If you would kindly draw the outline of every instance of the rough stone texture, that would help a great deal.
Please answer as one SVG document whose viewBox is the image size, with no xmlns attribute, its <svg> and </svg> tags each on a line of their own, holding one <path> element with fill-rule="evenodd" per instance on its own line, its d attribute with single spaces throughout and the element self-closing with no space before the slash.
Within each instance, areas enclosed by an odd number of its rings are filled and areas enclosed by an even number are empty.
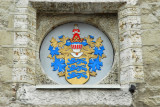
<svg viewBox="0 0 160 107">
<path fill-rule="evenodd" d="M 10 104 L 12 100 L 14 100 L 16 96 L 15 97 L 15 93 L 12 89 L 12 83 L 10 83 L 12 80 L 12 74 L 13 56 L 13 42 L 14 40 L 13 33 L 8 31 L 9 28 L 12 27 L 13 27 L 13 21 L 12 17 L 14 17 L 9 13 L 13 12 L 14 7 L 13 2 L 12 0 L 0 0 L 0 39 L 1 37 L 0 42 L 0 106 L 3 107 Z"/>
<path fill-rule="evenodd" d="M 36 26 L 36 12 L 33 8 L 29 6 L 29 2 L 28 1 L 18 0 L 14 2 L 16 7 L 14 13 L 13 12 L 14 18 L 14 28 L 9 31 L 14 32 L 14 37 L 13 60 L 14 66 L 13 64 L 12 79 L 15 82 L 27 82 L 33 84 L 34 84 L 35 80 L 34 81 L 35 75 L 35 58 L 36 60 L 35 51 L 36 46 L 35 44 Z"/>
<path fill-rule="evenodd" d="M 46 2 L 46 0 L 41 1 L 37 2 L 37 0 L 30 0 L 32 5 L 33 5 L 33 7 L 37 9 L 40 12 L 52 13 L 56 14 L 67 13 L 72 13 L 76 14 L 77 13 L 86 14 L 103 13 L 117 13 L 117 11 L 119 7 L 120 6 L 124 3 L 126 2 L 118 0 L 116 0 L 112 1 L 114 0 L 102 1 L 103 2 L 97 1 L 95 2 L 92 0 L 92 2 L 85 0 L 80 0 L 80 2 L 76 1 L 68 0 L 69 1 L 64 0 L 66 1 L 57 1 L 57 2 L 52 0 L 51 2 L 50 0 Z"/>
<path fill-rule="evenodd" d="M 160 26 L 159 21 L 160 23 L 160 1 L 158 0 L 140 0 L 139 3 L 141 10 L 141 11 L 142 33 L 141 38 L 142 36 L 142 48 L 144 67 L 144 78 L 145 82 L 142 84 L 138 84 L 137 87 L 138 89 L 134 95 L 134 106 L 139 107 L 159 107 L 160 105 L 160 78 L 160 41 L 159 43 L 160 38 L 160 34 L 159 30 Z"/>
<path fill-rule="evenodd" d="M 141 26 L 140 13 L 140 9 L 136 4 L 132 5 L 127 5 L 127 4 L 119 8 L 119 28 L 120 46 L 120 82 L 121 84 L 136 83 L 143 82 L 144 80 L 143 66 L 142 51 L 141 46 L 142 48 L 141 35 Z"/>
<path fill-rule="evenodd" d="M 118 12 L 118 17 L 117 21 L 119 21 L 119 34 L 120 57 L 121 58 L 120 63 L 114 63 L 116 64 L 120 64 L 120 69 L 113 67 L 114 72 L 120 72 L 120 82 L 124 84 L 135 83 L 137 89 L 132 98 L 126 87 L 126 90 L 83 90 L 79 89 L 73 90 L 36 90 L 34 85 L 27 85 L 28 83 L 32 84 L 36 83 L 45 84 L 56 84 L 48 78 L 44 73 L 40 72 L 39 64 L 35 63 L 39 61 L 38 57 L 35 57 L 39 54 L 38 50 L 40 45 L 40 37 L 36 35 L 36 25 L 40 30 L 39 26 L 43 23 L 36 23 L 36 12 L 27 0 L 0 0 L 0 74 L 0 107 L 38 107 L 73 106 L 96 106 L 123 107 L 127 106 L 142 107 L 160 107 L 160 59 L 160 31 L 159 33 L 160 25 L 160 0 L 111 0 L 107 0 L 109 5 L 105 6 L 102 10 L 100 4 L 96 5 L 96 3 L 81 3 L 81 6 L 74 2 L 74 6 L 78 6 L 77 10 L 69 8 L 72 3 L 58 3 L 54 4 L 44 3 L 39 5 L 50 5 L 50 7 L 43 7 L 43 12 L 49 9 L 54 10 L 54 15 L 59 15 L 59 13 L 53 9 L 60 9 L 59 12 L 64 13 L 68 12 L 73 13 L 79 13 L 83 9 L 82 13 L 87 15 L 88 11 L 92 16 L 97 16 L 91 19 L 88 15 L 86 19 L 80 15 L 82 21 L 88 22 L 93 21 L 94 24 L 99 24 L 99 28 L 109 30 L 103 22 L 106 21 L 107 16 L 101 17 L 102 21 L 98 21 L 100 14 L 92 15 L 94 13 L 106 13 L 108 12 L 113 13 Z M 46 28 L 41 37 L 45 36 L 45 33 L 51 30 L 49 26 L 50 22 L 45 21 L 43 17 L 38 19 L 39 22 L 47 23 L 45 27 Z M 111 81 L 118 80 L 112 75 L 117 75 L 112 72 L 108 79 L 101 83 L 114 83 Z M 49 16 L 55 25 L 62 24 L 63 20 L 55 21 Z M 116 42 L 114 37 L 112 41 L 115 49 L 119 49 L 119 47 L 116 48 L 118 42 Z M 40 10 L 42 8 L 34 3 L 36 8 Z M 126 4 L 119 7 L 122 2 L 127 2 Z M 67 10 L 61 10 L 64 5 Z M 65 16 L 66 20 L 70 19 Z M 33 2 L 37 0 L 29 0 Z M 144 83 L 137 83 L 142 81 Z M 107 34 L 110 36 L 113 34 Z M 75 95 L 77 97 L 71 97 Z"/>
<path fill-rule="evenodd" d="M 115 106 L 113 105 L 122 106 L 126 106 L 130 105 L 131 101 L 131 96 L 129 92 L 125 88 L 121 90 L 114 90 L 92 89 L 94 90 L 86 89 L 77 89 L 73 91 L 72 89 L 50 90 L 36 90 L 35 86 L 23 86 L 19 88 L 17 96 L 18 100 L 26 104 L 43 105 L 49 105 L 47 104 L 54 105 L 59 105 L 59 104 L 68 106 L 70 105 L 74 106 L 79 105 L 93 105 L 91 106 L 98 105 L 102 105 Z"/>
</svg>

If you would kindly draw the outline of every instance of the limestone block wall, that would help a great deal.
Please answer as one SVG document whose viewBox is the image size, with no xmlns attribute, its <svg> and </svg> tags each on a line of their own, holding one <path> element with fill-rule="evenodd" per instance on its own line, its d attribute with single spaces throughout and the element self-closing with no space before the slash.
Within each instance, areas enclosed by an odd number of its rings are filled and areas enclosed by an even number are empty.
<svg viewBox="0 0 160 107">
<path fill-rule="evenodd" d="M 129 4 L 122 6 L 119 10 L 119 28 L 120 46 L 120 65 L 121 71 L 120 78 L 121 84 L 124 84 L 130 82 L 130 83 L 132 82 L 134 83 L 143 82 L 144 75 L 143 72 L 143 66 L 142 51 L 141 46 L 142 48 L 141 35 L 141 26 L 140 13 L 140 9 L 137 5 L 133 5 L 135 6 Z"/>
<path fill-rule="evenodd" d="M 20 4 L 17 4 L 14 14 L 14 28 L 10 30 L 10 32 L 14 32 L 14 38 L 13 59 L 13 64 L 14 62 L 13 68 L 14 66 L 12 74 L 13 78 L 12 80 L 15 82 L 26 82 L 34 84 L 35 63 L 35 61 L 34 61 L 36 57 L 35 54 L 35 50 L 36 44 L 35 44 L 36 26 L 36 14 L 35 10 L 30 7 L 29 6 L 25 7 L 26 3 L 24 6 L 23 3 L 18 3 Z"/>
<path fill-rule="evenodd" d="M 50 3 L 43 2 L 38 4 L 36 8 L 29 2 L 34 1 L 44 1 L 42 0 L 0 0 L 0 107 L 38 107 L 69 106 L 93 106 L 126 107 L 160 107 L 160 79 L 159 81 L 160 73 L 160 51 L 160 30 L 159 32 L 160 24 L 160 0 L 113 0 L 115 1 L 106 0 L 109 5 L 105 6 L 107 4 L 96 4 L 97 0 L 93 0 L 94 3 L 86 3 L 87 1 L 83 1 L 80 5 L 72 3 L 58 3 L 54 5 L 50 5 Z M 48 83 L 52 84 L 56 84 L 44 75 L 46 74 L 40 73 L 39 56 L 38 58 L 40 44 L 48 29 L 43 29 L 43 25 L 47 26 L 43 20 L 47 15 L 45 14 L 41 14 L 37 15 L 36 9 L 40 8 L 44 12 L 50 13 L 53 8 L 56 15 L 62 14 L 67 12 L 74 13 L 78 13 L 82 10 L 82 14 L 95 14 L 96 12 L 113 13 L 118 13 L 117 23 L 118 21 L 118 32 L 113 34 L 118 34 L 119 41 L 114 42 L 114 37 L 112 41 L 117 47 L 120 60 L 117 64 L 118 72 L 119 76 L 113 73 L 107 80 L 101 82 L 102 84 L 107 83 L 117 83 L 117 78 L 121 86 L 121 90 L 84 89 L 68 90 L 36 90 L 35 85 L 39 83 L 44 84 Z M 130 84 L 134 84 L 136 87 L 136 91 L 132 96 L 128 90 Z M 103 20 L 99 23 L 95 18 L 93 23 L 103 25 L 106 19 L 96 17 Z M 46 22 L 50 25 L 49 20 L 54 24 L 59 22 L 54 22 L 53 17 L 47 17 L 48 19 Z M 71 6 L 78 6 L 78 11 L 72 10 Z M 60 8 L 65 6 L 67 10 L 61 10 Z M 49 2 L 53 2 L 55 0 L 46 0 Z M 50 8 L 42 7 L 44 4 Z M 83 21 L 91 18 L 89 17 L 82 20 Z M 102 25 L 102 28 L 106 29 L 106 27 Z M 95 7 L 104 7 L 96 9 Z M 113 79 L 113 74 L 116 78 Z M 71 18 L 67 16 L 69 20 Z M 60 9 L 58 11 L 54 10 Z M 39 16 L 42 18 L 37 18 Z"/>
<path fill-rule="evenodd" d="M 4 1 L 1 0 L 0 3 L 0 39 L 1 37 L 0 42 L 0 105 L 3 106 L 9 105 L 10 102 L 14 100 L 15 100 L 15 95 L 16 95 L 14 90 L 12 90 L 12 78 L 13 60 L 13 45 L 14 39 L 13 32 L 9 32 L 9 29 L 12 28 L 13 28 L 13 15 L 10 14 L 13 12 L 14 12 L 14 2 L 12 0 Z"/>
<path fill-rule="evenodd" d="M 139 1 L 141 12 L 141 23 L 142 35 L 141 33 L 142 41 L 142 50 L 144 69 L 144 83 L 142 84 L 137 84 L 137 89 L 138 89 L 134 95 L 134 106 L 141 107 L 159 107 L 160 105 L 160 78 L 159 80 L 160 74 L 160 32 L 160 9 L 160 1 L 158 0 L 141 0 Z"/>
<path fill-rule="evenodd" d="M 13 106 L 9 104 L 11 103 L 11 102 L 16 100 L 16 92 L 18 88 L 19 83 L 27 83 L 34 84 L 35 64 L 35 51 L 36 43 L 35 45 L 36 25 L 36 12 L 33 8 L 28 5 L 29 1 L 17 0 L 1 0 L 0 3 L 0 37 L 1 35 L 0 44 L 0 63 L 0 82 L 1 86 L 0 97 L 0 105 L 3 106 Z"/>
</svg>

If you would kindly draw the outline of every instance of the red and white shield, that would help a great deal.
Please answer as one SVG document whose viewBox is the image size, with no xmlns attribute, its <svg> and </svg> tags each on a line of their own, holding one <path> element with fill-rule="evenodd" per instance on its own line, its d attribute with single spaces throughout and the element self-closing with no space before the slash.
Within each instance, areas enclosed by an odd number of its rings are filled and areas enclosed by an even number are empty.
<svg viewBox="0 0 160 107">
<path fill-rule="evenodd" d="M 84 52 L 80 52 L 82 48 L 82 44 L 72 44 L 71 47 L 73 50 L 73 52 L 71 54 L 75 57 L 80 57 L 83 53 Z"/>
</svg>

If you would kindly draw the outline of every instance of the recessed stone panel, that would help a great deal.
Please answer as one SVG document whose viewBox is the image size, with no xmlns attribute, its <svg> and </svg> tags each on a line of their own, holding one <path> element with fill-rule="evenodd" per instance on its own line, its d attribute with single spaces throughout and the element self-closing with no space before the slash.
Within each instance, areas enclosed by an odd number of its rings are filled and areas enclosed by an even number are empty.
<svg viewBox="0 0 160 107">
<path fill-rule="evenodd" d="M 50 64 L 54 64 L 51 62 L 58 61 L 56 60 L 57 58 L 59 59 L 58 55 L 61 56 L 65 55 L 63 56 L 65 57 L 59 57 L 63 59 L 64 58 L 66 66 L 64 72 L 66 77 L 66 74 L 67 75 L 66 73 L 69 72 L 68 75 L 69 75 L 71 71 L 73 74 L 74 72 L 75 71 L 71 70 L 72 66 L 68 65 L 69 62 L 73 62 L 72 61 L 68 61 L 72 58 L 77 58 L 74 60 L 80 60 L 81 58 L 85 58 L 86 64 L 86 68 L 85 72 L 90 73 L 90 75 L 87 74 L 89 80 L 86 80 L 88 81 L 84 84 L 95 84 L 102 80 L 111 70 L 114 56 L 113 49 L 112 45 L 109 40 L 105 34 L 95 27 L 88 24 L 76 22 L 72 22 L 74 23 L 70 23 L 62 25 L 56 28 L 47 35 L 43 41 L 41 46 L 40 53 L 40 59 L 42 66 L 44 70 L 48 75 L 50 77 L 55 81 L 60 84 L 67 84 L 67 83 L 64 78 L 64 77 L 59 77 L 58 70 L 53 70 L 55 69 L 55 65 L 54 67 Z M 77 47 L 72 47 L 73 46 L 78 46 L 73 44 L 78 42 L 72 42 L 71 40 L 72 45 L 66 49 L 71 53 L 67 54 L 66 51 L 64 54 L 62 53 L 67 45 L 68 42 L 71 38 L 74 39 L 74 36 L 72 31 L 74 28 L 75 30 L 74 25 L 77 24 L 80 31 L 80 38 L 83 38 L 84 40 L 83 42 L 79 42 L 77 43 L 82 43 L 82 47 L 83 46 L 78 54 L 75 55 L 74 52 L 75 48 L 77 49 Z M 54 50 L 58 48 L 59 50 L 59 54 L 54 57 L 56 58 L 52 61 L 50 58 L 46 58 L 51 54 L 52 56 L 53 54 L 49 52 L 53 52 L 50 50 L 50 46 L 51 44 L 54 48 L 52 49 Z M 94 67 L 91 67 L 91 61 L 93 58 L 95 62 L 95 58 L 99 58 L 98 59 L 97 61 L 103 62 L 101 66 L 97 65 L 99 64 L 93 65 L 96 66 L 96 71 L 95 72 Z M 63 40 L 65 37 L 67 41 L 63 41 L 66 42 L 66 46 L 64 43 L 64 48 L 62 49 L 60 44 L 58 45 L 54 44 L 56 43 L 56 40 L 62 42 L 60 38 L 61 37 L 63 37 L 60 35 L 64 35 Z M 102 53 L 102 47 L 104 47 L 104 51 L 102 56 L 102 54 L 96 54 L 96 52 L 101 51 Z M 86 52 L 85 50 L 86 46 L 84 43 L 86 39 L 87 46 L 91 46 L 89 48 L 88 47 Z M 88 53 L 88 50 L 92 49 L 92 47 L 94 52 L 91 52 L 90 54 L 86 54 Z M 95 43 L 91 45 L 90 45 L 90 40 L 91 40 Z M 98 45 L 95 44 L 100 43 L 102 44 L 100 46 L 99 44 L 99 48 L 97 47 Z M 80 73 L 84 70 L 79 71 L 78 69 L 76 72 Z M 67 77 L 67 81 L 70 81 L 69 76 L 68 76 Z M 78 67 L 81 65 L 77 65 L 74 67 Z M 67 37 L 70 38 L 70 39 L 67 39 Z M 85 69 L 83 66 L 82 69 Z M 59 71 L 60 72 L 62 73 L 63 71 Z M 96 75 L 92 74 L 95 73 L 96 73 Z M 107 56 L 107 58 L 104 57 Z M 53 40 L 54 37 L 54 42 Z M 99 66 L 100 68 L 97 67 Z M 75 78 L 77 77 L 72 77 Z"/>
</svg>

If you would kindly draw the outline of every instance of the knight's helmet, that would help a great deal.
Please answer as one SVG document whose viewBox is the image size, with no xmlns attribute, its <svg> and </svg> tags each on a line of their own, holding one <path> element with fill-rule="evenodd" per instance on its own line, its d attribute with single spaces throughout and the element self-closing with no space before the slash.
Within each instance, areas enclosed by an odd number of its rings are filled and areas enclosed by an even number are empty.
<svg viewBox="0 0 160 107">
<path fill-rule="evenodd" d="M 82 44 L 81 44 L 83 40 L 83 38 L 80 38 L 80 31 L 77 24 L 75 24 L 74 27 L 75 27 L 72 32 L 73 32 L 73 38 L 71 39 L 70 40 L 72 44 L 71 47 L 73 49 L 78 49 L 78 50 L 82 48 Z"/>
</svg>

